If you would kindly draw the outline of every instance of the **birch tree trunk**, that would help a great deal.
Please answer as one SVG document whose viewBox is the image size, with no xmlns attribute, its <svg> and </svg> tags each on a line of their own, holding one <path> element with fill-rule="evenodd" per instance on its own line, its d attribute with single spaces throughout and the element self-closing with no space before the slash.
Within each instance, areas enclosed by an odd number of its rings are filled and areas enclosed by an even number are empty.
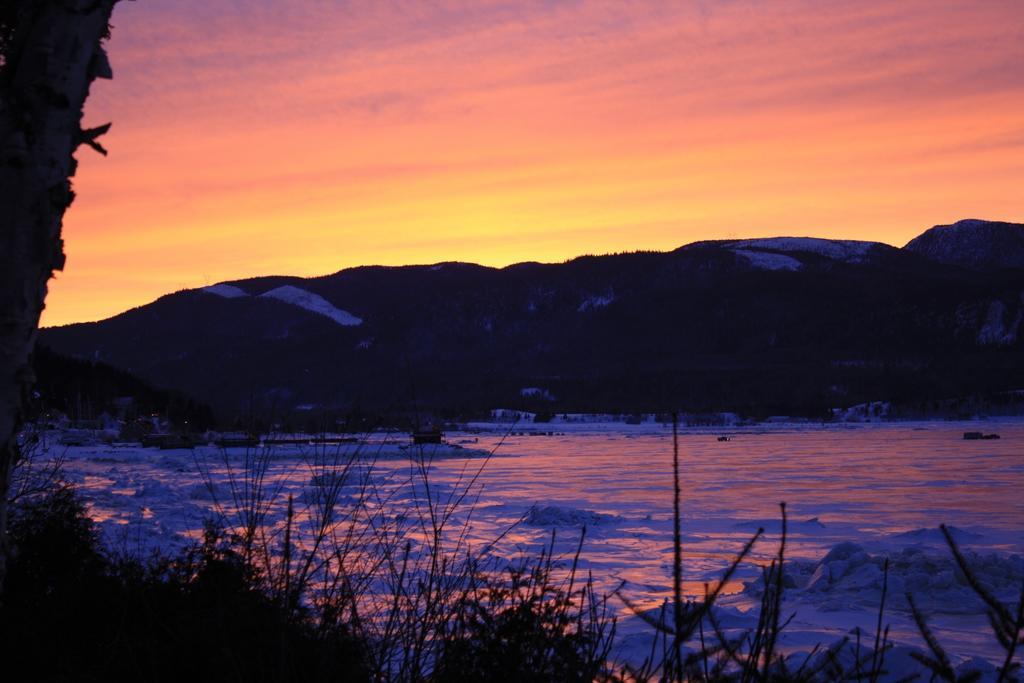
<svg viewBox="0 0 1024 683">
<path fill-rule="evenodd" d="M 110 125 L 87 131 L 81 129 L 82 111 L 93 79 L 111 77 L 110 67 L 101 43 L 108 33 L 109 19 L 116 0 L 4 0 L 7 23 L 0 76 L 0 592 L 6 572 L 8 503 L 12 469 L 20 456 L 16 439 L 34 381 L 31 357 L 50 276 L 63 267 L 62 217 L 73 198 L 70 181 L 76 170 L 75 151 L 83 143 L 105 153 L 95 139 Z"/>
</svg>

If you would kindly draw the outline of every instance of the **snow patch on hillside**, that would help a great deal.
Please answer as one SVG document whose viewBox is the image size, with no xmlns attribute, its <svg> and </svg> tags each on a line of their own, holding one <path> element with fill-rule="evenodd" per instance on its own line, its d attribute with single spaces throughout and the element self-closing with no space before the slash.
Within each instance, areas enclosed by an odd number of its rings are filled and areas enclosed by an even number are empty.
<svg viewBox="0 0 1024 683">
<path fill-rule="evenodd" d="M 740 240 L 729 245 L 734 249 L 751 250 L 768 250 L 776 252 L 797 253 L 814 253 L 834 260 L 852 263 L 858 263 L 864 261 L 870 251 L 877 244 L 873 242 L 850 240 L 835 240 L 805 237 L 778 237 L 770 238 Z"/>
<path fill-rule="evenodd" d="M 555 397 L 548 389 L 540 387 L 525 387 L 520 390 L 520 395 L 525 398 L 538 398 L 549 401 L 554 401 Z"/>
<path fill-rule="evenodd" d="M 223 283 L 219 283 L 211 286 L 204 287 L 201 291 L 219 296 L 225 298 L 236 298 L 248 296 L 248 293 L 237 286 Z"/>
<path fill-rule="evenodd" d="M 322 297 L 306 290 L 290 285 L 285 285 L 266 292 L 259 296 L 279 300 L 329 318 L 343 326 L 357 326 L 362 324 L 363 320 L 352 314 L 336 307 Z"/>
<path fill-rule="evenodd" d="M 844 408 L 836 408 L 832 410 L 833 419 L 839 422 L 850 423 L 869 422 L 883 420 L 887 418 L 891 410 L 891 403 L 883 401 L 873 401 L 859 404 Z"/>
<path fill-rule="evenodd" d="M 577 310 L 579 312 L 584 312 L 598 309 L 606 307 L 612 303 L 615 299 L 614 294 L 610 291 L 602 295 L 589 297 L 580 303 Z"/>
<path fill-rule="evenodd" d="M 733 249 L 734 253 L 743 257 L 755 268 L 763 270 L 780 271 L 780 270 L 795 271 L 800 269 L 802 265 L 798 260 L 790 256 L 778 253 L 753 251 L 741 249 Z"/>
<path fill-rule="evenodd" d="M 977 344 L 984 346 L 1000 346 L 1011 345 L 1016 341 L 1024 307 L 1021 308 L 1011 322 L 1006 323 L 1007 313 L 1006 307 L 1001 301 L 995 300 L 990 303 L 985 320 L 979 330 L 977 337 Z"/>
</svg>

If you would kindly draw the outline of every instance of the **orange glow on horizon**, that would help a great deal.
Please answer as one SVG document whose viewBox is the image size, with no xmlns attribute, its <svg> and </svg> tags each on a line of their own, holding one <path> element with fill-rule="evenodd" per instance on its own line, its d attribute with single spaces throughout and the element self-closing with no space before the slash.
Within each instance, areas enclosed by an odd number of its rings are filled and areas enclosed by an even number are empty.
<svg viewBox="0 0 1024 683">
<path fill-rule="evenodd" d="M 173 3 L 120 3 L 109 51 L 116 80 L 98 84 L 87 106 L 87 126 L 112 120 L 107 159 L 82 149 L 75 187 L 78 198 L 65 219 L 67 266 L 51 285 L 44 325 L 101 319 L 174 290 L 266 274 L 319 275 L 362 264 L 400 264 L 460 260 L 498 266 L 525 260 L 558 261 L 584 253 L 673 248 L 696 240 L 792 234 L 881 241 L 899 246 L 932 225 L 967 218 L 1024 219 L 1024 12 L 1018 0 L 825 3 L 808 0 L 714 3 L 472 3 L 339 5 L 252 0 L 243 15 L 227 4 L 183 0 Z"/>
</svg>

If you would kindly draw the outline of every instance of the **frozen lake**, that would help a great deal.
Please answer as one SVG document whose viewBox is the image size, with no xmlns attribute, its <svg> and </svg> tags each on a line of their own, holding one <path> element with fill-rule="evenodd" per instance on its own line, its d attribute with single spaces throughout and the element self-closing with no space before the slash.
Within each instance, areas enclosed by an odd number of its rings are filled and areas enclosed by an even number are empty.
<svg viewBox="0 0 1024 683">
<path fill-rule="evenodd" d="M 685 563 L 688 592 L 699 596 L 759 526 L 767 530 L 751 559 L 762 562 L 775 555 L 779 533 L 779 501 L 788 502 L 789 552 L 797 585 L 787 595 L 787 603 L 797 614 L 785 643 L 793 650 L 834 639 L 857 624 L 872 632 L 879 596 L 879 563 L 887 555 L 893 563 L 890 616 L 895 640 L 912 645 L 921 643 L 906 615 L 903 591 L 910 591 L 930 613 L 946 647 L 958 655 L 994 654 L 996 646 L 979 606 L 956 578 L 937 527 L 941 522 L 954 527 L 962 547 L 977 554 L 983 576 L 1008 601 L 1019 590 L 1024 539 L 1024 420 L 984 421 L 680 430 Z M 447 436 L 467 451 L 441 449 L 429 468 L 434 495 L 457 489 L 459 480 L 483 466 L 470 500 L 476 500 L 468 537 L 481 546 L 514 526 L 495 551 L 504 557 L 537 550 L 556 529 L 558 550 L 570 553 L 585 522 L 588 526 L 581 562 L 605 591 L 626 582 L 623 591 L 644 607 L 656 606 L 670 593 L 672 456 L 671 428 L 658 424 L 618 425 L 529 425 L 515 430 L 555 430 L 553 435 L 507 435 L 509 428 L 490 424 Z M 122 446 L 69 447 L 51 445 L 50 455 L 64 453 L 67 478 L 78 484 L 110 543 L 123 548 L 172 547 L 195 534 L 215 506 L 200 471 L 205 470 L 222 497 L 231 468 L 241 462 L 242 449 L 225 454 L 213 446 L 173 452 Z M 392 493 L 388 504 L 408 507 L 425 494 L 408 459 L 415 451 L 376 435 L 366 446 L 335 446 L 344 457 L 358 449 L 361 458 L 373 459 L 373 479 Z M 279 446 L 269 460 L 268 478 L 280 495 L 270 518 L 280 519 L 288 492 L 300 497 L 311 485 L 310 447 Z M 758 575 L 752 562 L 737 577 L 725 602 L 739 627 L 757 596 L 742 585 Z M 622 647 L 640 647 L 646 629 L 623 610 Z M 843 541 L 861 546 L 832 556 L 824 582 L 816 570 L 823 557 Z M 964 431 L 999 432 L 1000 440 L 964 441 Z"/>
</svg>

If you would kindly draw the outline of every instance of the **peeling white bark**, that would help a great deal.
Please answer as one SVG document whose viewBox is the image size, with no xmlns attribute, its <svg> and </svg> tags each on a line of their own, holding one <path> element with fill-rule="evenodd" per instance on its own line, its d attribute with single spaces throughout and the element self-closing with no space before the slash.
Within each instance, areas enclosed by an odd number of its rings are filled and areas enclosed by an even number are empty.
<svg viewBox="0 0 1024 683">
<path fill-rule="evenodd" d="M 73 198 L 70 181 L 75 171 L 74 153 L 80 144 L 98 145 L 94 137 L 83 136 L 81 125 L 83 107 L 93 79 L 111 77 L 111 68 L 101 45 L 116 0 L 13 0 L 33 6 L 30 19 L 20 31 L 17 54 L 9 55 L 0 84 L 0 591 L 5 574 L 7 553 L 7 501 L 11 472 L 18 456 L 16 436 L 34 379 L 30 361 L 50 276 L 63 267 L 62 217 Z"/>
</svg>

